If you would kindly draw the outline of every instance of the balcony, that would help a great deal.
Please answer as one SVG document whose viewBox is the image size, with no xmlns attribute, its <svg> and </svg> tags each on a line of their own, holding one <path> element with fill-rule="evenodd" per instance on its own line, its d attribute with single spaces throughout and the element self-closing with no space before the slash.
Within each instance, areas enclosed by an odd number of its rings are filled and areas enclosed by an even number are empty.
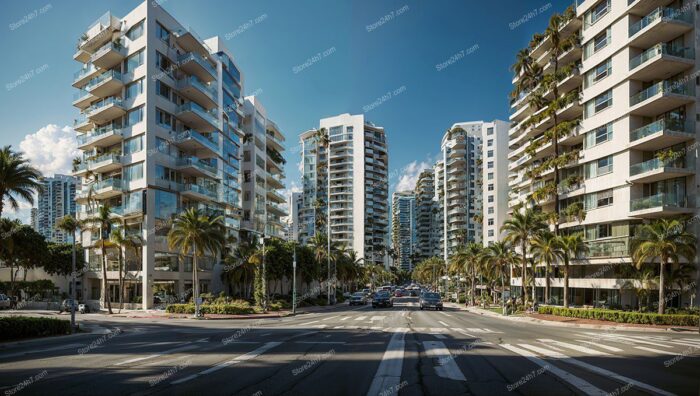
<svg viewBox="0 0 700 396">
<path fill-rule="evenodd" d="M 189 197 L 196 200 L 205 201 L 214 201 L 218 200 L 218 193 L 216 190 L 207 188 L 197 184 L 185 184 L 181 186 L 180 191 L 182 195 Z"/>
<path fill-rule="evenodd" d="M 79 108 L 83 110 L 88 107 L 89 107 L 92 102 L 98 98 L 89 92 L 83 89 L 78 90 L 80 91 L 74 93 L 72 105 Z"/>
<path fill-rule="evenodd" d="M 92 94 L 97 97 L 102 97 L 102 98 L 120 94 L 124 84 L 121 73 L 116 71 L 111 70 L 102 74 L 91 80 L 85 88 Z"/>
<path fill-rule="evenodd" d="M 188 158 L 181 158 L 177 159 L 175 164 L 176 168 L 184 174 L 194 176 L 202 177 L 217 178 L 217 171 L 216 167 L 207 164 L 196 157 L 190 157 Z"/>
<path fill-rule="evenodd" d="M 172 142 L 179 147 L 188 150 L 200 150 L 204 149 L 208 150 L 212 153 L 215 154 L 219 152 L 219 145 L 214 141 L 193 130 L 187 130 L 176 135 Z"/>
<path fill-rule="evenodd" d="M 205 108 L 210 109 L 217 106 L 217 93 L 215 88 L 204 83 L 194 76 L 188 76 L 190 77 L 179 79 L 177 82 L 177 88 L 181 95 L 204 106 Z"/>
<path fill-rule="evenodd" d="M 200 53 L 209 54 L 213 52 L 197 34 L 195 31 L 190 28 L 184 28 L 173 31 L 172 33 L 176 40 L 179 46 L 186 51 Z"/>
<path fill-rule="evenodd" d="M 90 62 L 97 67 L 103 69 L 109 69 L 117 65 L 127 57 L 127 49 L 118 41 L 112 41 L 103 46 L 95 51 L 90 58 Z"/>
<path fill-rule="evenodd" d="M 122 129 L 116 129 L 110 125 L 105 127 L 97 128 L 92 131 L 77 137 L 78 144 L 78 148 L 85 151 L 91 150 L 96 147 L 108 147 L 123 141 Z"/>
<path fill-rule="evenodd" d="M 284 216 L 289 215 L 288 214 L 285 208 L 281 205 L 270 202 L 266 202 L 268 203 L 266 204 L 268 212 L 273 212 L 281 216 Z M 343 216 L 337 216 L 340 217 L 345 217 Z"/>
<path fill-rule="evenodd" d="M 179 106 L 176 115 L 177 119 L 178 118 L 186 124 L 191 126 L 203 132 L 212 132 L 221 129 L 216 111 L 208 111 L 201 106 L 193 102 L 189 102 Z"/>
<path fill-rule="evenodd" d="M 694 49 L 689 47 L 685 48 L 674 48 L 664 43 L 659 43 L 643 52 L 630 60 L 630 79 L 642 80 L 644 81 L 665 79 L 673 76 L 693 66 L 695 61 L 695 56 Z"/>
<path fill-rule="evenodd" d="M 281 194 L 274 190 L 268 190 L 267 193 L 267 197 L 273 201 L 277 202 L 278 203 L 284 203 L 286 202 L 286 198 L 281 195 Z"/>
<path fill-rule="evenodd" d="M 664 217 L 685 214 L 693 213 L 693 209 L 688 207 L 687 197 L 673 193 L 659 193 L 654 195 L 630 200 L 630 216 L 635 217 L 649 218 Z"/>
<path fill-rule="evenodd" d="M 669 41 L 676 37 L 693 29 L 693 9 L 681 12 L 680 9 L 660 7 L 652 11 L 640 20 L 630 25 L 628 33 L 630 40 L 629 45 L 636 47 L 647 48 L 656 43 Z"/>
<path fill-rule="evenodd" d="M 87 169 L 94 172 L 98 173 L 107 172 L 119 169 L 122 165 L 121 160 L 121 156 L 116 154 L 105 154 L 88 160 L 87 165 Z"/>
<path fill-rule="evenodd" d="M 672 160 L 661 161 L 660 159 L 655 158 L 650 160 L 630 166 L 630 181 L 636 183 L 650 183 L 662 180 L 693 175 L 695 171 L 694 167 L 683 158 Z"/>
<path fill-rule="evenodd" d="M 75 120 L 74 118 L 74 130 L 82 132 L 86 132 L 92 129 L 93 125 L 90 119 L 86 116 L 85 112 L 81 112 Z"/>
<path fill-rule="evenodd" d="M 285 188 L 284 187 L 284 185 L 282 181 L 282 175 L 278 174 L 274 174 L 270 172 L 266 172 L 268 187 L 279 189 Z"/>
<path fill-rule="evenodd" d="M 121 99 L 114 97 L 110 97 L 94 104 L 85 110 L 86 117 L 97 124 L 102 124 L 124 115 L 126 110 Z"/>
<path fill-rule="evenodd" d="M 92 187 L 92 197 L 95 199 L 103 199 L 110 198 L 116 196 L 121 195 L 125 188 L 125 184 L 123 180 L 119 179 L 109 178 L 95 183 Z"/>
<path fill-rule="evenodd" d="M 116 207 L 112 208 L 112 212 L 117 216 L 121 218 L 137 217 L 143 215 L 143 202 L 139 195 L 139 199 L 132 199 L 128 202 Z"/>
<path fill-rule="evenodd" d="M 74 73 L 74 78 L 72 86 L 76 88 L 82 87 L 86 84 L 93 78 L 101 72 L 101 71 L 92 64 L 88 63 L 88 64 L 84 65 L 81 69 Z"/>
<path fill-rule="evenodd" d="M 181 70 L 188 74 L 193 75 L 205 82 L 210 82 L 216 80 L 218 74 L 214 66 L 213 66 L 199 54 L 195 52 L 188 52 L 190 53 L 183 54 L 178 57 L 178 64 Z"/>
<path fill-rule="evenodd" d="M 629 236 L 625 236 L 621 237 L 616 237 L 587 241 L 584 243 L 588 246 L 588 251 L 585 255 L 586 258 L 602 258 L 613 257 L 615 258 L 629 256 L 630 238 Z"/>
<path fill-rule="evenodd" d="M 92 24 L 91 24 L 78 41 L 76 54 L 74 55 L 74 59 L 81 62 L 87 62 L 91 53 L 104 44 L 112 39 L 113 33 L 118 32 L 121 27 L 121 23 L 120 19 L 109 12 L 107 12 Z"/>
<path fill-rule="evenodd" d="M 695 139 L 695 123 L 693 120 L 681 121 L 668 118 L 664 118 L 656 121 L 634 130 L 630 132 L 630 147 L 638 150 L 651 151 L 664 148 Z"/>
<path fill-rule="evenodd" d="M 661 81 L 635 94 L 630 97 L 630 113 L 637 115 L 643 115 L 648 116 L 662 113 L 678 107 L 695 101 L 694 90 L 694 79 L 687 81 L 675 81 L 667 80 Z"/>
<path fill-rule="evenodd" d="M 628 0 L 628 9 L 629 13 L 639 16 L 643 16 L 648 14 L 656 8 L 658 7 L 658 0 Z"/>
</svg>

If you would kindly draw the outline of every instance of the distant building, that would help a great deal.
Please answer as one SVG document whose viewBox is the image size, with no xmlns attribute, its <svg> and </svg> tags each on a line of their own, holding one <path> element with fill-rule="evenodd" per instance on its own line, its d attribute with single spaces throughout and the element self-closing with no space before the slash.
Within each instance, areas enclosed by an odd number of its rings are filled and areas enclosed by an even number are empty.
<svg viewBox="0 0 700 396">
<path fill-rule="evenodd" d="M 392 243 L 398 254 L 394 265 L 399 266 L 402 270 L 411 271 L 414 265 L 413 261 L 416 250 L 417 237 L 416 222 L 416 198 L 414 193 L 409 191 L 402 191 L 400 192 L 394 192 L 392 198 Z"/>
<path fill-rule="evenodd" d="M 57 174 L 53 177 L 47 177 L 42 180 L 43 191 L 38 194 L 37 201 L 37 207 L 31 209 L 31 224 L 32 228 L 45 237 L 47 241 L 58 243 L 68 243 L 73 241 L 73 236 L 65 233 L 55 227 L 58 220 L 67 215 L 76 216 L 76 206 L 75 199 L 77 179 L 70 176 Z"/>
</svg>

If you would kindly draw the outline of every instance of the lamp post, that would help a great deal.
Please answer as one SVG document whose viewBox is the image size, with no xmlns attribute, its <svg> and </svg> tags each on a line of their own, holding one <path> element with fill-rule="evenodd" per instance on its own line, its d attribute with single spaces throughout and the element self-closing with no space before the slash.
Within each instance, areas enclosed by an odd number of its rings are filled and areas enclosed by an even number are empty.
<svg viewBox="0 0 700 396">
<path fill-rule="evenodd" d="M 293 243 L 293 291 L 292 310 L 292 314 L 296 314 L 296 269 L 297 265 L 296 256 L 296 243 Z"/>
</svg>

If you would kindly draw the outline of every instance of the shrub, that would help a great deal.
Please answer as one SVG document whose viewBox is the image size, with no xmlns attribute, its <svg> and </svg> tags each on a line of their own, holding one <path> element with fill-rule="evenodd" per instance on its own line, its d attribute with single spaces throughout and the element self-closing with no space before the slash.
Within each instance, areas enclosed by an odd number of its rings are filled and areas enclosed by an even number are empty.
<svg viewBox="0 0 700 396">
<path fill-rule="evenodd" d="M 51 318 L 41 318 L 17 316 L 8 316 L 0 318 L 0 340 L 8 340 L 33 337 L 43 337 L 48 336 L 70 334 L 70 321 Z"/>
<path fill-rule="evenodd" d="M 256 311 L 251 307 L 249 303 L 245 302 L 247 304 L 204 304 L 200 306 L 200 309 L 203 314 L 250 314 Z M 172 304 L 167 306 L 166 312 L 178 314 L 195 314 L 195 304 Z"/>
<path fill-rule="evenodd" d="M 537 311 L 542 314 L 547 314 L 584 319 L 590 319 L 610 321 L 619 323 L 640 324 L 665 325 L 676 326 L 698 326 L 698 321 L 700 317 L 698 315 L 666 314 L 646 313 L 622 311 L 599 309 L 586 309 L 568 308 L 548 306 L 541 306 Z"/>
</svg>

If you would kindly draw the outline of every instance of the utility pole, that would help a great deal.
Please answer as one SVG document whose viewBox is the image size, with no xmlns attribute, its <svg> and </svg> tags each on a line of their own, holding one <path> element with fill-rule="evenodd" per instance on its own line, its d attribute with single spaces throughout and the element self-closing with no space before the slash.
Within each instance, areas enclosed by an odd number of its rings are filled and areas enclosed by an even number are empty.
<svg viewBox="0 0 700 396">
<path fill-rule="evenodd" d="M 262 236 L 262 277 L 263 299 L 263 313 L 267 313 L 268 306 L 267 295 L 266 269 L 265 256 L 265 235 L 263 231 Z"/>
<path fill-rule="evenodd" d="M 75 305 L 77 304 L 76 297 L 76 242 L 75 229 L 73 232 L 72 255 L 72 269 L 71 273 L 72 277 L 71 282 L 71 296 L 72 300 L 71 309 L 71 334 L 75 333 Z"/>
</svg>

